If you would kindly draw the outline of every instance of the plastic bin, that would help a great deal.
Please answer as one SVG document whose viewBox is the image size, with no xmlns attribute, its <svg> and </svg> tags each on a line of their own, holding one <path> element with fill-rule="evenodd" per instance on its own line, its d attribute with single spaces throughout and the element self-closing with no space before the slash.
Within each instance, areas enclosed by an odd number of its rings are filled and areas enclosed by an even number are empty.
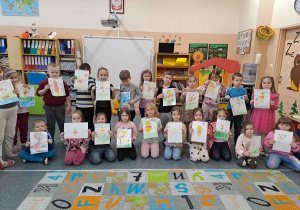
<svg viewBox="0 0 300 210">
<path fill-rule="evenodd" d="M 32 72 L 34 73 L 29 72 L 31 73 L 27 73 L 28 84 L 33 85 L 39 85 L 39 83 L 43 80 L 47 78 L 45 73 L 41 72 L 42 73 L 38 73 Z"/>
</svg>

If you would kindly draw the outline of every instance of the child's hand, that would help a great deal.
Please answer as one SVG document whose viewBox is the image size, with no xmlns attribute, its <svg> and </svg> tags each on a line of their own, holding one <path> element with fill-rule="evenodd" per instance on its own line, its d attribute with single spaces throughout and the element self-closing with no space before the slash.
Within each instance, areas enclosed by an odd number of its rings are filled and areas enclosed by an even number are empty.
<svg viewBox="0 0 300 210">
<path fill-rule="evenodd" d="M 243 153 L 244 157 L 245 155 L 246 157 L 250 155 L 250 154 L 248 151 L 244 151 Z"/>
<path fill-rule="evenodd" d="M 270 101 L 270 105 L 275 105 L 275 102 L 271 100 Z"/>
<path fill-rule="evenodd" d="M 132 144 L 136 139 L 136 137 L 134 136 L 132 136 Z"/>
<path fill-rule="evenodd" d="M 141 127 L 139 127 L 139 132 L 143 132 L 143 128 Z"/>
<path fill-rule="evenodd" d="M 120 97 L 117 97 L 117 100 L 119 104 L 120 102 Z"/>
<path fill-rule="evenodd" d="M 25 146 L 28 147 L 30 147 L 30 142 L 26 142 Z"/>
<path fill-rule="evenodd" d="M 53 140 L 52 139 L 48 139 L 48 143 L 51 144 L 53 143 Z"/>
<path fill-rule="evenodd" d="M 96 134 L 96 132 L 95 131 L 91 133 L 92 139 L 93 142 L 94 140 L 94 138 Z"/>
<path fill-rule="evenodd" d="M 71 114 L 71 106 L 67 106 L 66 112 L 67 116 L 70 112 Z"/>
<path fill-rule="evenodd" d="M 176 87 L 175 89 L 175 93 L 177 94 L 178 93 L 178 89 Z"/>
<path fill-rule="evenodd" d="M 110 137 L 111 137 L 113 133 L 111 132 L 113 131 L 109 130 Z"/>
<path fill-rule="evenodd" d="M 113 88 L 115 87 L 110 87 L 110 88 L 113 93 L 115 89 Z"/>
<path fill-rule="evenodd" d="M 28 87 L 28 84 L 23 84 L 23 87 Z"/>
<path fill-rule="evenodd" d="M 164 131 L 164 133 L 167 133 L 168 132 L 168 128 L 166 127 Z"/>
<path fill-rule="evenodd" d="M 254 104 L 254 100 L 251 100 L 250 103 L 251 106 L 255 105 Z"/>
<path fill-rule="evenodd" d="M 134 100 L 131 100 L 127 103 L 130 105 L 134 105 Z"/>
<path fill-rule="evenodd" d="M 268 144 L 271 145 L 272 145 L 276 142 L 273 138 L 273 140 L 269 140 Z"/>
<path fill-rule="evenodd" d="M 163 98 L 164 97 L 164 93 L 162 93 L 158 95 L 157 98 Z"/>
<path fill-rule="evenodd" d="M 159 134 L 162 130 L 162 128 L 160 127 L 159 128 L 158 126 L 157 131 Z"/>
<path fill-rule="evenodd" d="M 44 89 L 47 90 L 51 89 L 50 88 L 50 85 L 48 84 L 46 85 L 45 85 Z"/>
<path fill-rule="evenodd" d="M 229 100 L 231 98 L 229 97 L 231 96 L 227 95 L 226 94 L 225 99 Z"/>
<path fill-rule="evenodd" d="M 185 91 L 181 94 L 183 98 L 184 97 L 185 97 L 187 93 L 187 91 Z"/>
<path fill-rule="evenodd" d="M 230 129 L 228 133 L 230 133 L 228 134 L 232 136 L 233 135 Z"/>
<path fill-rule="evenodd" d="M 91 131 L 92 130 L 88 129 L 88 138 L 91 134 Z"/>
<path fill-rule="evenodd" d="M 95 91 L 97 87 L 95 86 L 93 86 L 91 90 L 91 91 Z"/>
<path fill-rule="evenodd" d="M 208 128 L 207 133 L 207 135 L 210 135 L 210 130 Z"/>
<path fill-rule="evenodd" d="M 158 88 L 156 86 L 155 91 L 156 94 L 158 92 Z"/>
<path fill-rule="evenodd" d="M 14 93 L 17 95 L 19 95 L 19 93 L 18 89 L 14 89 L 13 92 Z"/>
<path fill-rule="evenodd" d="M 248 96 L 247 95 L 243 95 L 244 99 L 247 100 L 248 100 Z"/>
<path fill-rule="evenodd" d="M 216 127 L 213 128 L 213 133 L 217 132 L 216 131 Z"/>
<path fill-rule="evenodd" d="M 261 145 L 259 149 L 260 152 L 263 151 L 263 147 Z"/>
<path fill-rule="evenodd" d="M 192 128 L 190 130 L 192 134 L 194 131 L 194 129 Z"/>
<path fill-rule="evenodd" d="M 222 82 L 222 83 L 219 84 L 224 87 L 225 85 L 226 84 Z"/>
<path fill-rule="evenodd" d="M 142 85 L 140 88 L 141 93 L 143 91 L 144 87 Z"/>
<path fill-rule="evenodd" d="M 60 135 L 60 137 L 63 141 L 64 137 L 64 133 L 63 131 Z"/>
<path fill-rule="evenodd" d="M 293 149 L 297 149 L 297 144 L 295 143 L 291 143 L 290 145 Z"/>
<path fill-rule="evenodd" d="M 75 79 L 74 77 L 75 76 L 71 77 L 71 82 L 74 83 Z"/>
</svg>

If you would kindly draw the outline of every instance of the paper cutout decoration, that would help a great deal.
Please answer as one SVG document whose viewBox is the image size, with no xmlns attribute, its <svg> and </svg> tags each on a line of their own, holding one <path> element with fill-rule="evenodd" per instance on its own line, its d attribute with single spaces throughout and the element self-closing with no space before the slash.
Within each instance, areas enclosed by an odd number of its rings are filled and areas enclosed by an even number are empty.
<svg viewBox="0 0 300 210">
<path fill-rule="evenodd" d="M 11 82 L 11 80 L 3 80 L 5 81 L 0 81 L 0 105 L 4 105 L 19 101 L 19 100 L 16 94 L 14 93 L 13 92 L 13 86 Z"/>
<path fill-rule="evenodd" d="M 259 149 L 261 146 L 261 136 L 253 136 L 251 140 L 250 146 L 249 148 L 249 152 L 250 152 L 252 157 L 256 157 L 260 155 L 260 151 Z"/>
<path fill-rule="evenodd" d="M 187 92 L 186 97 L 186 110 L 193 110 L 194 108 L 198 107 L 199 103 L 199 92 Z"/>
<path fill-rule="evenodd" d="M 292 143 L 293 139 L 293 132 L 286 131 L 280 130 L 275 130 L 274 140 L 276 141 L 273 145 L 272 149 L 278 151 L 287 152 L 287 153 L 291 152 L 291 148 L 290 144 Z"/>
<path fill-rule="evenodd" d="M 153 118 L 142 118 L 143 132 L 144 137 L 145 139 L 158 137 L 157 126 L 157 119 Z"/>
<path fill-rule="evenodd" d="M 142 93 L 142 98 L 145 99 L 149 99 L 153 100 L 155 93 L 156 83 L 147 81 L 144 81 L 144 83 L 143 88 L 144 86 Z"/>
<path fill-rule="evenodd" d="M 96 81 L 96 100 L 99 101 L 110 101 L 110 82 L 108 81 L 104 82 L 100 81 Z"/>
<path fill-rule="evenodd" d="M 71 139 L 88 138 L 88 123 L 84 122 L 85 123 L 65 123 L 64 126 L 64 138 L 67 139 Z"/>
<path fill-rule="evenodd" d="M 169 122 L 168 125 L 168 143 L 182 143 L 182 123 L 180 122 Z"/>
<path fill-rule="evenodd" d="M 75 75 L 74 88 L 78 90 L 88 90 L 88 83 L 89 75 L 89 71 L 85 70 L 75 70 Z"/>
<path fill-rule="evenodd" d="M 122 92 L 121 94 L 120 105 L 120 109 L 124 107 L 128 107 L 126 108 L 130 109 L 130 105 L 128 103 L 130 100 L 130 92 Z"/>
<path fill-rule="evenodd" d="M 19 96 L 20 106 L 22 107 L 26 107 L 35 106 L 35 91 L 34 86 L 24 86 L 22 85 L 19 90 Z"/>
<path fill-rule="evenodd" d="M 248 114 L 247 113 L 247 111 L 245 101 L 243 96 L 239 96 L 239 97 L 230 98 L 231 108 L 232 108 L 233 116 L 242 115 Z"/>
<path fill-rule="evenodd" d="M 192 127 L 194 130 L 191 136 L 191 142 L 204 143 L 206 143 L 207 139 L 207 134 L 208 124 L 207 122 L 193 121 L 192 126 Z"/>
<path fill-rule="evenodd" d="M 260 89 L 255 89 L 254 92 L 254 107 L 257 108 L 266 109 L 270 109 L 270 90 Z"/>
<path fill-rule="evenodd" d="M 205 97 L 213 99 L 217 99 L 218 94 L 219 96 L 219 92 L 221 85 L 220 87 L 220 83 L 212 81 L 211 80 L 207 88 L 205 95 Z"/>
<path fill-rule="evenodd" d="M 131 148 L 132 146 L 132 138 L 131 140 L 132 131 L 129 127 L 129 129 L 124 129 L 118 128 L 117 135 L 117 148 Z"/>
<path fill-rule="evenodd" d="M 48 137 L 47 132 L 30 132 L 30 153 L 33 154 L 44 153 L 48 152 L 48 141 L 47 143 Z"/>
<path fill-rule="evenodd" d="M 176 99 L 175 88 L 167 88 L 163 89 L 163 95 L 164 93 L 163 102 L 163 106 L 172 106 L 176 105 Z"/>
<path fill-rule="evenodd" d="M 217 119 L 216 127 L 216 131 L 214 137 L 215 138 L 220 139 L 228 141 L 229 139 L 230 123 L 230 121 L 221 119 Z"/>
<path fill-rule="evenodd" d="M 66 96 L 64 85 L 62 77 L 57 77 L 59 78 L 48 78 L 48 84 L 49 82 L 51 92 L 53 96 Z"/>
<path fill-rule="evenodd" d="M 96 133 L 94 141 L 94 145 L 97 145 L 110 144 L 110 136 L 109 132 L 110 128 L 110 124 L 108 123 L 102 123 L 100 124 L 95 124 L 95 131 Z"/>
</svg>

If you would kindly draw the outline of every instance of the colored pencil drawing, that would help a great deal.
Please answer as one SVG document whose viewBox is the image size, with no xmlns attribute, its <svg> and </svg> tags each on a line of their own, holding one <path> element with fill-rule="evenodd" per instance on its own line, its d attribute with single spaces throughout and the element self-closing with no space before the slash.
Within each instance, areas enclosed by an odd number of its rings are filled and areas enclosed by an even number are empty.
<svg viewBox="0 0 300 210">
<path fill-rule="evenodd" d="M 171 143 L 182 143 L 182 123 L 180 122 L 169 122 L 168 125 L 168 142 Z"/>
<path fill-rule="evenodd" d="M 130 105 L 128 103 L 130 100 L 130 92 L 122 92 L 121 94 L 120 105 L 120 109 L 124 107 L 128 107 L 126 108 L 130 109 Z"/>
<path fill-rule="evenodd" d="M 143 134 L 145 139 L 149 138 L 153 138 L 158 137 L 157 126 L 157 120 L 154 118 L 142 118 L 143 130 Z"/>
<path fill-rule="evenodd" d="M 62 77 L 57 77 L 59 78 L 48 78 L 48 84 L 49 82 L 51 92 L 53 96 L 64 96 L 66 95 L 63 81 Z"/>
<path fill-rule="evenodd" d="M 293 139 L 293 132 L 279 130 L 275 130 L 274 140 L 277 141 L 273 144 L 273 148 L 272 149 L 277 151 L 288 152 L 288 154 L 291 150 L 291 148 L 290 144 L 292 143 Z"/>
<path fill-rule="evenodd" d="M 251 156 L 256 157 L 260 155 L 260 150 L 259 150 L 261 146 L 261 136 L 253 136 L 250 144 L 249 151 L 251 154 Z"/>
<path fill-rule="evenodd" d="M 30 132 L 30 153 L 33 154 L 43 153 L 48 152 L 48 144 L 47 140 L 48 137 L 47 132 Z"/>
<path fill-rule="evenodd" d="M 66 139 L 70 139 L 75 138 L 73 139 L 82 138 L 88 138 L 88 123 L 65 123 L 64 126 L 64 138 Z"/>
<path fill-rule="evenodd" d="M 96 100 L 99 101 L 109 101 L 110 99 L 110 82 L 108 81 L 104 82 L 98 81 L 96 81 Z"/>
<path fill-rule="evenodd" d="M 242 115 L 248 114 L 247 113 L 247 111 L 245 101 L 243 96 L 239 96 L 239 97 L 230 98 L 231 108 L 232 108 L 233 116 Z"/>
<path fill-rule="evenodd" d="M 205 97 L 213 99 L 217 99 L 217 97 L 219 93 L 220 88 L 220 86 L 221 88 L 220 83 L 212 81 L 211 81 L 208 86 L 205 94 Z"/>
<path fill-rule="evenodd" d="M 16 94 L 14 93 L 13 92 L 13 86 L 11 82 L 11 80 L 3 80 L 5 81 L 0 81 L 0 105 L 10 104 L 11 103 L 19 101 L 19 100 Z"/>
<path fill-rule="evenodd" d="M 193 121 L 192 127 L 194 130 L 191 136 L 191 141 L 193 142 L 206 143 L 207 139 L 207 135 L 208 123 L 206 122 Z"/>
<path fill-rule="evenodd" d="M 147 81 L 144 81 L 144 85 L 143 86 L 144 88 L 142 92 L 142 98 L 147 99 L 152 99 L 154 98 L 156 83 Z"/>
<path fill-rule="evenodd" d="M 254 92 L 254 106 L 255 108 L 270 109 L 270 90 L 259 89 L 255 89 Z"/>
<path fill-rule="evenodd" d="M 20 106 L 23 107 L 35 106 L 35 90 L 33 86 L 24 86 L 22 85 L 19 90 L 19 96 Z"/>
<path fill-rule="evenodd" d="M 176 98 L 175 89 L 173 88 L 166 88 L 164 89 L 163 90 L 163 95 L 164 93 L 163 102 L 163 106 L 172 106 L 176 105 Z"/>
<path fill-rule="evenodd" d="M 217 119 L 216 127 L 216 131 L 214 137 L 220 139 L 224 140 L 228 140 L 229 138 L 230 125 L 230 121 L 219 119 Z"/>
<path fill-rule="evenodd" d="M 85 70 L 75 70 L 75 74 L 74 78 L 75 78 L 74 84 L 74 88 L 78 90 L 88 90 L 88 86 L 89 72 Z"/>
<path fill-rule="evenodd" d="M 123 129 L 119 128 L 117 134 L 117 148 L 130 148 L 132 147 L 131 143 L 132 141 L 131 136 L 132 130 L 130 129 Z"/>
<path fill-rule="evenodd" d="M 187 92 L 186 97 L 186 110 L 191 110 L 197 107 L 198 107 L 199 103 L 199 92 Z"/>
<path fill-rule="evenodd" d="M 109 132 L 110 128 L 110 124 L 108 123 L 105 123 L 101 124 L 95 124 L 95 131 L 96 133 L 94 143 L 96 145 L 110 144 L 110 136 Z"/>
</svg>

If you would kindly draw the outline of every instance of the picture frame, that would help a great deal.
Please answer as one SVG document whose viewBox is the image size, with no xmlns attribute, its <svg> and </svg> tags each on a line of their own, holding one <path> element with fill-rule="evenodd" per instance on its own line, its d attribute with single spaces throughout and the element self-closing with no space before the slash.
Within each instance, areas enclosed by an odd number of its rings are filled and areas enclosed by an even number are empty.
<svg viewBox="0 0 300 210">
<path fill-rule="evenodd" d="M 109 7 L 110 7 L 109 12 L 112 13 L 115 11 L 117 15 L 118 14 L 124 14 L 124 0 L 110 0 Z"/>
<path fill-rule="evenodd" d="M 252 29 L 247 29 L 249 30 L 246 30 L 238 32 L 237 48 L 236 51 L 237 54 L 241 54 L 240 50 L 241 51 L 243 52 L 242 54 L 250 53 L 251 48 L 252 34 Z M 240 49 L 243 48 L 242 50 Z"/>
</svg>

